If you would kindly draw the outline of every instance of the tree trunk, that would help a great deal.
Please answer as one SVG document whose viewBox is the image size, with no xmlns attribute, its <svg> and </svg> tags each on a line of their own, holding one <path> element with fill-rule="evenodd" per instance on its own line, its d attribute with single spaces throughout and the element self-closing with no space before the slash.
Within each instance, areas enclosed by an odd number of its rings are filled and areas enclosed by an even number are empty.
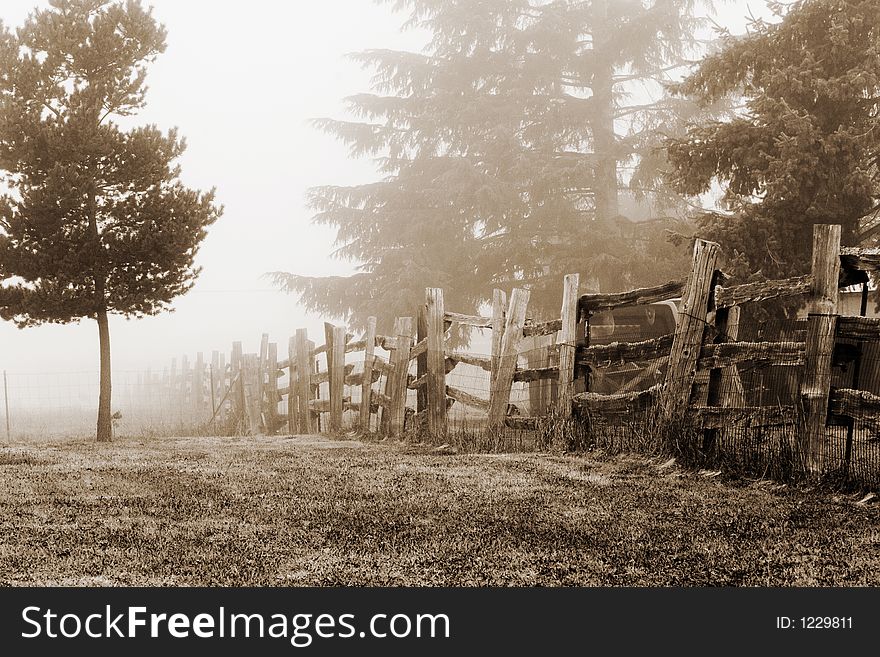
<svg viewBox="0 0 880 657">
<path fill-rule="evenodd" d="M 595 193 L 596 215 L 600 221 L 611 221 L 619 215 L 619 196 L 615 147 L 617 139 L 614 122 L 614 69 L 612 59 L 608 51 L 610 44 L 607 39 L 610 31 L 607 0 L 601 0 L 595 4 L 596 22 L 593 32 L 597 62 L 592 84 L 593 98 L 596 109 L 596 117 L 592 126 L 594 149 L 598 162 L 596 169 Z"/>
<path fill-rule="evenodd" d="M 100 362 L 100 386 L 97 425 L 97 442 L 110 442 L 112 438 L 111 397 L 111 361 L 110 340 L 107 311 L 103 309 L 98 311 L 96 316 L 99 332 Z"/>
</svg>

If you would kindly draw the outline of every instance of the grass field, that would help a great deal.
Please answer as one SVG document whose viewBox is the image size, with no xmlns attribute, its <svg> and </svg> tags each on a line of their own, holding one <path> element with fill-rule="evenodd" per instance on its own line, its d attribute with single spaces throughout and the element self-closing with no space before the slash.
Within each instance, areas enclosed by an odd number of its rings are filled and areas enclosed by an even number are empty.
<svg viewBox="0 0 880 657">
<path fill-rule="evenodd" d="M 107 446 L 79 441 L 0 447 L 0 584 L 11 585 L 614 585 L 718 585 L 779 586 L 880 585 L 880 505 L 851 496 L 786 487 L 766 481 L 724 482 L 708 473 L 683 472 L 676 465 L 632 457 L 599 458 L 542 454 L 462 455 L 436 453 L 429 447 L 374 444 L 300 437 L 247 439 L 216 438 L 121 440 Z"/>
</svg>

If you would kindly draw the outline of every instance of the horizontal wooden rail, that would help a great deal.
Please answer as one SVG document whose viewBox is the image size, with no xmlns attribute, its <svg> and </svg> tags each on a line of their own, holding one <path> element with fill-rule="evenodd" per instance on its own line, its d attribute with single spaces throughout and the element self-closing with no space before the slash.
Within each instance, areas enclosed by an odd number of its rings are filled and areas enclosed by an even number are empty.
<svg viewBox="0 0 880 657">
<path fill-rule="evenodd" d="M 472 354 L 463 352 L 447 351 L 446 354 L 446 358 L 455 362 L 456 363 L 461 363 L 479 367 L 486 371 L 491 371 L 491 357 L 476 354 Z"/>
<path fill-rule="evenodd" d="M 605 367 L 624 364 L 631 361 L 650 360 L 669 355 L 674 336 L 670 334 L 658 338 L 637 342 L 617 342 L 606 345 L 597 345 L 586 348 L 580 349 L 577 354 L 576 360 L 579 365 L 587 365 L 597 367 Z"/>
<path fill-rule="evenodd" d="M 805 343 L 801 342 L 731 342 L 702 346 L 697 366 L 700 369 L 722 368 L 744 362 L 751 362 L 758 365 L 799 366 L 804 365 L 805 353 Z"/>
<path fill-rule="evenodd" d="M 558 379 L 559 371 L 559 367 L 541 367 L 543 368 L 522 369 L 516 370 L 514 374 L 514 381 L 519 382 L 530 382 L 548 379 Z"/>
<path fill-rule="evenodd" d="M 880 318 L 842 316 L 838 318 L 837 329 L 837 339 L 843 339 L 866 340 L 880 340 Z"/>
<path fill-rule="evenodd" d="M 428 342 L 427 339 L 423 339 L 416 344 L 411 350 L 410 355 L 410 360 L 413 360 L 426 353 L 427 353 L 427 346 Z"/>
<path fill-rule="evenodd" d="M 489 401 L 447 385 L 446 388 L 446 392 L 447 396 L 460 403 L 483 411 L 488 412 L 490 403 Z"/>
<path fill-rule="evenodd" d="M 492 323 L 491 318 L 479 316 L 474 316 L 451 312 L 445 312 L 444 317 L 445 321 L 452 322 L 464 325 L 480 328 L 492 328 Z"/>
<path fill-rule="evenodd" d="M 765 427 L 795 425 L 799 419 L 796 407 L 792 406 L 783 406 L 767 407 L 690 407 L 689 414 L 699 422 L 701 428 L 708 429 L 721 429 L 732 426 L 745 427 Z"/>
<path fill-rule="evenodd" d="M 747 303 L 782 297 L 797 296 L 806 294 L 810 292 L 813 281 L 812 275 L 808 275 L 779 280 L 762 281 L 729 287 L 715 286 L 715 304 L 717 308 L 724 308 Z"/>
<path fill-rule="evenodd" d="M 880 416 L 880 397 L 868 391 L 841 388 L 839 389 L 832 389 L 830 399 L 830 414 L 854 418 L 875 417 Z"/>
<path fill-rule="evenodd" d="M 631 393 L 615 394 L 583 393 L 574 395 L 573 402 L 579 408 L 600 414 L 617 414 L 648 409 L 655 403 L 662 388 L 660 383 L 646 390 Z"/>
<path fill-rule="evenodd" d="M 842 248 L 840 254 L 841 266 L 846 269 L 865 271 L 869 272 L 874 271 L 880 271 L 880 248 Z"/>
<path fill-rule="evenodd" d="M 524 337 L 530 337 L 548 335 L 558 332 L 562 329 L 562 319 L 555 319 L 546 322 L 524 326 L 523 331 Z"/>
<path fill-rule="evenodd" d="M 680 296 L 684 288 L 685 281 L 671 281 L 658 286 L 633 290 L 628 292 L 608 294 L 588 294 L 580 296 L 578 307 L 580 315 L 612 309 L 616 307 L 632 305 L 642 305 L 664 301 Z"/>
</svg>

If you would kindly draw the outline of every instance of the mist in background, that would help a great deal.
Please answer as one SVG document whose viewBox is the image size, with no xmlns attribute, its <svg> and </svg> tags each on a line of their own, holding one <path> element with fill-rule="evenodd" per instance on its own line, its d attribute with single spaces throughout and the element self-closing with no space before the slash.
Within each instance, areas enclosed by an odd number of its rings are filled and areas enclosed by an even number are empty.
<svg viewBox="0 0 880 657">
<path fill-rule="evenodd" d="M 114 371 L 164 368 L 175 357 L 218 350 L 228 353 L 233 340 L 243 341 L 245 352 L 257 351 L 262 332 L 279 344 L 279 356 L 286 357 L 288 337 L 299 327 L 306 327 L 318 343 L 323 342 L 323 319 L 307 314 L 297 304 L 297 298 L 275 290 L 262 274 L 279 269 L 307 275 L 346 275 L 354 265 L 332 259 L 334 232 L 311 224 L 311 211 L 304 205 L 307 188 L 324 184 L 354 185 L 377 178 L 370 160 L 350 160 L 346 147 L 312 128 L 307 121 L 318 116 L 344 118 L 342 98 L 369 89 L 369 73 L 345 58 L 346 53 L 373 48 L 420 51 L 427 37 L 418 31 L 400 32 L 403 16 L 393 14 L 387 5 L 364 0 L 327 0 L 307 3 L 260 0 L 237 2 L 198 0 L 153 0 L 154 16 L 168 29 L 168 49 L 148 71 L 147 107 L 132 121 L 136 124 L 154 123 L 163 131 L 177 126 L 189 145 L 180 162 L 185 185 L 204 190 L 217 187 L 217 201 L 225 207 L 224 216 L 211 228 L 196 260 L 203 273 L 192 291 L 174 302 L 175 312 L 140 320 L 110 319 Z M 15 373 L 98 372 L 97 325 L 85 319 L 79 325 L 52 325 L 22 330 L 0 321 L 0 368 Z M 763 3 L 728 2 L 718 5 L 714 20 L 737 34 L 744 29 L 747 14 L 768 15 Z M 35 0 L 2 0 L 0 17 L 10 29 L 20 25 L 32 9 L 49 5 Z"/>
</svg>

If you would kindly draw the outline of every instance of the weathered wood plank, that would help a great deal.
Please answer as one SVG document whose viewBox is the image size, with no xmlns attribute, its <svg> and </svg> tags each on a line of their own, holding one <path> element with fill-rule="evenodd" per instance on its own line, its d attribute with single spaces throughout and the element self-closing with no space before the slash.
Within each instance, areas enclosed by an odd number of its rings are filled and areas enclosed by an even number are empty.
<svg viewBox="0 0 880 657">
<path fill-rule="evenodd" d="M 838 318 L 837 331 L 837 339 L 870 340 L 876 341 L 880 340 L 880 318 L 876 317 L 862 317 L 842 316 Z"/>
<path fill-rule="evenodd" d="M 444 319 L 447 321 L 469 326 L 480 328 L 491 328 L 493 319 L 485 317 L 468 315 L 451 312 L 444 312 Z"/>
<path fill-rule="evenodd" d="M 329 370 L 315 373 L 310 376 L 310 384 L 313 386 L 317 386 L 324 383 L 330 383 L 331 377 Z M 344 365 L 343 372 L 344 376 L 347 377 L 354 371 L 354 363 L 349 363 Z"/>
<path fill-rule="evenodd" d="M 688 405 L 707 318 L 711 289 L 714 282 L 716 264 L 720 248 L 718 244 L 702 240 L 697 240 L 694 247 L 692 267 L 680 306 L 679 322 L 675 332 L 669 358 L 664 389 L 661 395 L 661 401 L 665 413 L 672 417 L 682 414 Z"/>
<path fill-rule="evenodd" d="M 578 303 L 579 314 L 583 315 L 612 309 L 616 307 L 631 305 L 643 305 L 671 299 L 680 296 L 685 286 L 684 281 L 671 281 L 664 284 L 653 287 L 633 290 L 628 292 L 607 294 L 586 294 L 581 296 Z"/>
<path fill-rule="evenodd" d="M 506 308 L 506 293 L 502 290 L 496 288 L 493 292 L 491 348 L 490 371 L 490 385 L 497 375 L 497 370 L 500 358 Z"/>
<path fill-rule="evenodd" d="M 849 417 L 854 419 L 869 418 L 880 419 L 880 397 L 868 391 L 840 388 L 831 390 L 830 397 L 830 413 L 833 415 Z"/>
<path fill-rule="evenodd" d="M 365 372 L 360 372 L 355 374 L 347 374 L 344 380 L 346 386 L 352 386 L 363 387 Z M 370 371 L 370 378 L 366 379 L 373 383 L 377 382 L 380 377 L 380 371 L 372 369 Z M 347 369 L 350 365 L 352 368 L 354 364 L 350 364 L 345 366 Z"/>
<path fill-rule="evenodd" d="M 715 286 L 715 303 L 717 308 L 725 308 L 743 304 L 776 298 L 804 295 L 809 293 L 812 285 L 812 275 L 807 275 L 780 280 L 762 281 L 729 287 Z"/>
<path fill-rule="evenodd" d="M 344 389 L 346 373 L 345 349 L 347 334 L 344 326 L 334 326 L 333 331 L 333 340 L 330 344 L 333 353 L 329 384 L 331 405 L 330 418 L 331 431 L 341 431 L 343 427 L 344 401 Z"/>
<path fill-rule="evenodd" d="M 759 366 L 769 365 L 790 366 L 802 366 L 805 361 L 805 343 L 799 342 L 730 342 L 702 346 L 697 364 L 697 369 L 708 370 L 723 368 L 743 362 L 751 362 Z"/>
<path fill-rule="evenodd" d="M 446 358 L 455 362 L 456 363 L 462 363 L 482 368 L 483 370 L 491 372 L 492 362 L 492 357 L 456 351 L 446 351 Z"/>
<path fill-rule="evenodd" d="M 873 272 L 880 271 L 880 248 L 858 248 L 848 247 L 840 249 L 840 264 L 846 269 Z"/>
<path fill-rule="evenodd" d="M 345 354 L 350 353 L 364 351 L 368 344 L 366 340 L 360 340 L 356 341 L 348 342 L 345 346 Z M 375 341 L 375 336 L 373 340 Z"/>
<path fill-rule="evenodd" d="M 298 329 L 291 341 L 290 355 L 291 361 L 301 365 L 295 369 L 291 365 L 290 388 L 293 393 L 288 396 L 288 409 L 290 429 L 291 433 L 311 434 L 315 429 L 309 409 L 309 404 L 314 394 L 311 383 L 314 358 L 312 354 L 306 329 Z"/>
<path fill-rule="evenodd" d="M 413 348 L 410 353 L 410 360 L 416 359 L 422 356 L 427 354 L 428 343 L 427 339 L 420 339 Z"/>
<path fill-rule="evenodd" d="M 388 410 L 389 420 L 387 430 L 392 437 L 398 437 L 402 435 L 404 428 L 409 362 L 409 354 L 412 342 L 413 328 L 413 319 L 409 317 L 397 318 L 395 325 L 397 348 L 392 355 L 393 370 L 386 380 L 392 385 L 386 391 L 391 401 Z"/>
<path fill-rule="evenodd" d="M 511 295 L 509 308 L 505 320 L 504 333 L 501 344 L 501 353 L 496 377 L 492 381 L 490 387 L 490 398 L 489 419 L 488 423 L 490 427 L 502 427 L 509 402 L 511 387 L 516 368 L 519 344 L 522 339 L 522 332 L 530 294 L 528 290 L 514 289 Z"/>
<path fill-rule="evenodd" d="M 490 401 L 473 395 L 451 386 L 446 386 L 446 395 L 456 401 L 467 406 L 487 412 L 490 410 Z"/>
<path fill-rule="evenodd" d="M 519 369 L 515 371 L 514 378 L 514 382 L 532 382 L 542 380 L 549 380 L 558 379 L 560 370 L 560 367 L 538 367 L 540 368 Z"/>
<path fill-rule="evenodd" d="M 563 329 L 563 319 L 556 319 L 541 323 L 523 326 L 523 335 L 526 337 L 534 337 L 553 334 Z"/>
<path fill-rule="evenodd" d="M 573 402 L 575 406 L 588 411 L 600 414 L 619 414 L 646 410 L 656 403 L 662 389 L 662 385 L 658 384 L 644 391 L 617 394 L 581 393 L 573 396 Z"/>
<path fill-rule="evenodd" d="M 838 284 L 841 262 L 838 256 L 840 252 L 841 225 L 820 224 L 814 226 L 813 239 L 812 275 L 814 283 L 808 307 L 809 312 L 805 354 L 805 364 L 800 393 L 804 411 L 803 425 L 798 437 L 807 470 L 815 475 L 822 471 L 823 460 L 824 429 L 827 420 L 832 373 L 832 356 L 835 342 L 837 318 Z"/>
<path fill-rule="evenodd" d="M 578 298 L 579 274 L 568 274 L 564 279 L 563 298 L 561 312 L 561 323 L 558 342 L 559 351 L 558 370 L 558 391 L 557 408 L 562 417 L 570 417 L 572 410 L 571 400 L 573 393 L 573 389 L 575 370 L 576 336 L 578 313 Z"/>
<path fill-rule="evenodd" d="M 429 434 L 433 436 L 440 436 L 445 435 L 447 428 L 446 397 L 445 328 L 444 320 L 449 319 L 450 313 L 445 313 L 443 290 L 439 288 L 427 288 L 426 293 L 427 359 L 427 400 L 428 422 L 427 426 Z"/>
<path fill-rule="evenodd" d="M 606 345 L 598 345 L 578 350 L 577 355 L 577 364 L 595 367 L 605 367 L 622 365 L 628 362 L 651 360 L 669 355 L 673 342 L 673 333 L 661 337 L 638 342 L 616 342 Z"/>
<path fill-rule="evenodd" d="M 375 358 L 374 353 L 377 318 L 370 316 L 368 320 L 367 327 L 364 338 L 364 368 L 362 380 L 360 415 L 359 419 L 361 431 L 368 434 L 371 429 L 372 385 L 375 376 L 376 381 L 381 375 L 381 370 L 374 367 Z"/>
<path fill-rule="evenodd" d="M 324 399 L 314 399 L 309 401 L 309 408 L 312 412 L 325 413 L 332 413 L 332 400 Z M 351 396 L 344 396 L 341 401 L 344 409 L 344 404 L 351 402 Z"/>
</svg>

